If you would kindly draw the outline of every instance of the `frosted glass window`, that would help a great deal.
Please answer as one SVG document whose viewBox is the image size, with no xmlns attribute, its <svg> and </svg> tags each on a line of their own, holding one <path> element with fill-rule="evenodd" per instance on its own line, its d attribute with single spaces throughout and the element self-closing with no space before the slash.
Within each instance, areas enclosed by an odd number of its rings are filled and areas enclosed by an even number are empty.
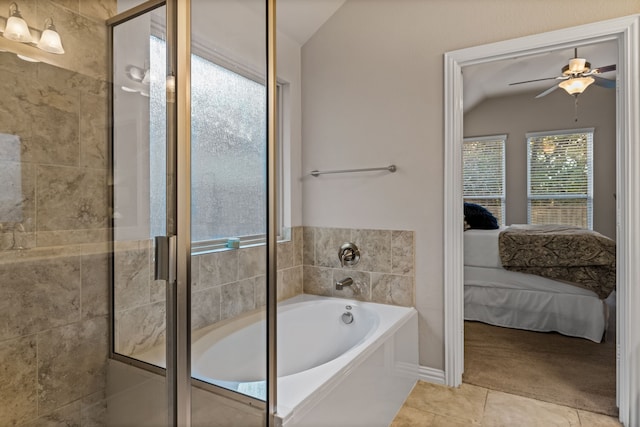
<svg viewBox="0 0 640 427">
<path fill-rule="evenodd" d="M 159 236 L 166 235 L 166 113 L 166 86 L 165 82 L 166 64 L 166 43 L 159 38 L 150 37 L 150 76 L 149 94 L 150 118 L 149 124 L 150 146 L 150 169 L 151 173 L 149 178 L 150 184 L 150 206 L 151 236 Z"/>
<path fill-rule="evenodd" d="M 214 63 L 197 55 L 192 55 L 191 95 L 192 207 L 192 242 L 205 242 L 233 237 L 262 236 L 266 231 L 266 88 L 263 84 Z M 150 91 L 151 129 L 151 171 L 166 171 L 165 125 L 165 42 L 152 36 L 150 45 L 152 78 Z M 151 176 L 151 212 L 164 212 L 166 203 L 164 175 Z M 163 235 L 165 217 L 158 214 L 152 227 L 152 235 Z"/>
<path fill-rule="evenodd" d="M 233 237 L 238 237 L 264 234 L 266 225 L 266 92 L 264 85 L 215 64 L 193 54 L 192 61 L 192 236 L 193 242 Z"/>
</svg>

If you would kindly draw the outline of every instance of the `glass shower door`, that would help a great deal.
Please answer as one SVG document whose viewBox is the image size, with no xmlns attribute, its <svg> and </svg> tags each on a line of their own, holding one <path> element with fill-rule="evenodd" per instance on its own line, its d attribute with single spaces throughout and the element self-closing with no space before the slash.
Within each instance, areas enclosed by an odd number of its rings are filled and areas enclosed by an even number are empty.
<svg viewBox="0 0 640 427">
<path fill-rule="evenodd" d="M 112 27 L 112 138 L 113 296 L 112 355 L 115 360 L 110 366 L 110 374 L 115 388 L 121 391 L 109 399 L 109 425 L 168 426 L 169 406 L 166 369 L 167 324 L 167 280 L 155 280 L 157 246 L 154 236 L 166 236 L 172 215 L 167 206 L 168 179 L 173 179 L 167 175 L 167 151 L 166 42 L 166 7 L 162 6 L 131 17 L 125 13 Z"/>
<path fill-rule="evenodd" d="M 265 238 L 267 231 L 266 213 L 267 185 L 266 179 L 267 139 L 265 24 L 265 2 L 257 0 L 240 2 L 191 0 L 191 174 L 192 294 L 192 375 L 200 385 L 238 400 L 261 406 L 266 398 L 266 328 L 265 324 L 266 258 Z"/>
<path fill-rule="evenodd" d="M 114 331 L 114 359 L 167 377 L 153 377 L 154 389 L 141 388 L 130 401 L 142 403 L 141 412 L 148 414 L 149 407 L 156 408 L 151 421 L 131 413 L 129 425 L 164 425 L 176 421 L 179 425 L 224 426 L 228 425 L 263 426 L 265 418 L 267 348 L 265 316 L 267 262 L 267 109 L 265 33 L 265 1 L 259 0 L 236 2 L 210 0 L 172 1 L 161 7 L 113 25 L 113 83 Z M 171 236 L 175 257 L 169 264 L 175 271 L 174 281 L 153 280 L 162 251 L 155 236 Z M 250 325 L 245 343 L 214 347 L 206 343 L 221 341 L 220 334 Z M 167 77 L 168 69 L 177 72 L 175 81 Z"/>
</svg>

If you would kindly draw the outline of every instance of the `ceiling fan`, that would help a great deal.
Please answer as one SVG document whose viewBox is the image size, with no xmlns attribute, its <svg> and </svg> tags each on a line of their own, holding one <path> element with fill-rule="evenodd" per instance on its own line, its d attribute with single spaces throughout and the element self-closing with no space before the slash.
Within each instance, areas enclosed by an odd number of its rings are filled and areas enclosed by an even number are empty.
<svg viewBox="0 0 640 427">
<path fill-rule="evenodd" d="M 570 94 L 576 96 L 583 92 L 587 87 L 593 83 L 606 88 L 615 88 L 617 81 L 600 77 L 599 74 L 616 70 L 616 65 L 614 64 L 593 69 L 591 69 L 591 64 L 583 58 L 578 58 L 577 48 L 574 49 L 574 58 L 569 61 L 569 63 L 562 68 L 562 75 L 555 77 L 546 78 L 510 83 L 510 85 L 516 85 L 547 80 L 563 80 L 559 83 L 554 85 L 538 95 L 534 98 L 540 98 L 547 95 L 560 87 Z"/>
</svg>

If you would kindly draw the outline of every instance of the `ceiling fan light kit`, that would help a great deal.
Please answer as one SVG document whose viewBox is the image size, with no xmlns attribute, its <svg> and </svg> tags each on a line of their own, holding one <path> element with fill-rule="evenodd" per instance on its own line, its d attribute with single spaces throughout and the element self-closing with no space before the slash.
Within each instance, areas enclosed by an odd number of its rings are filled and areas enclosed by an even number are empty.
<svg viewBox="0 0 640 427">
<path fill-rule="evenodd" d="M 565 90 L 568 94 L 572 95 L 576 95 L 582 93 L 590 84 L 594 83 L 595 79 L 591 77 L 576 77 L 565 80 L 559 83 L 559 87 Z"/>
<path fill-rule="evenodd" d="M 562 71 L 564 75 L 568 76 L 585 73 L 590 71 L 591 64 L 583 58 L 574 58 L 569 61 L 569 64 L 563 67 Z"/>
<path fill-rule="evenodd" d="M 556 77 L 544 78 L 512 83 L 509 85 L 514 85 L 534 82 L 546 80 L 561 80 L 561 82 L 553 86 L 536 96 L 536 98 L 544 97 L 559 87 L 565 90 L 568 94 L 576 96 L 584 92 L 588 86 L 594 83 L 599 86 L 607 88 L 615 88 L 615 80 L 611 80 L 600 77 L 599 74 L 616 70 L 616 65 L 614 64 L 593 69 L 591 69 L 591 64 L 584 58 L 577 57 L 577 47 L 574 50 L 574 58 L 570 59 L 568 64 L 562 67 L 562 75 Z"/>
</svg>

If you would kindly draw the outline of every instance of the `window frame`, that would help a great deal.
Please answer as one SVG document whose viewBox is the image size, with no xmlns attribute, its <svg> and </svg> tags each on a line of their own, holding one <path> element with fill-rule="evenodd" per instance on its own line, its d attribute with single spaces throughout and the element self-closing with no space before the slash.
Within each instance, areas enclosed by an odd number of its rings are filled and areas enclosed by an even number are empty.
<svg viewBox="0 0 640 427">
<path fill-rule="evenodd" d="M 491 135 L 471 137 L 467 137 L 463 138 L 463 157 L 462 161 L 463 179 L 463 201 L 472 200 L 481 200 L 486 199 L 488 200 L 499 199 L 501 204 L 501 208 L 499 225 L 504 226 L 506 223 L 506 146 L 508 134 L 497 134 L 495 135 Z M 466 143 L 477 142 L 485 142 L 488 141 L 502 141 L 502 153 L 501 166 L 502 194 L 499 196 L 466 196 L 464 190 L 464 175 L 465 171 L 464 164 L 464 146 Z"/>
<path fill-rule="evenodd" d="M 527 223 L 531 225 L 532 215 L 531 200 L 544 200 L 553 199 L 557 200 L 578 199 L 585 199 L 587 212 L 587 228 L 593 231 L 593 204 L 594 200 L 593 187 L 594 165 L 593 148 L 595 132 L 595 128 L 592 127 L 588 128 L 566 129 L 549 131 L 529 132 L 525 133 L 527 148 Z M 532 157 L 531 142 L 531 138 L 539 138 L 547 136 L 574 135 L 577 134 L 587 134 L 587 193 L 583 195 L 570 194 L 542 195 L 533 195 L 531 191 L 531 155 Z"/>
</svg>

